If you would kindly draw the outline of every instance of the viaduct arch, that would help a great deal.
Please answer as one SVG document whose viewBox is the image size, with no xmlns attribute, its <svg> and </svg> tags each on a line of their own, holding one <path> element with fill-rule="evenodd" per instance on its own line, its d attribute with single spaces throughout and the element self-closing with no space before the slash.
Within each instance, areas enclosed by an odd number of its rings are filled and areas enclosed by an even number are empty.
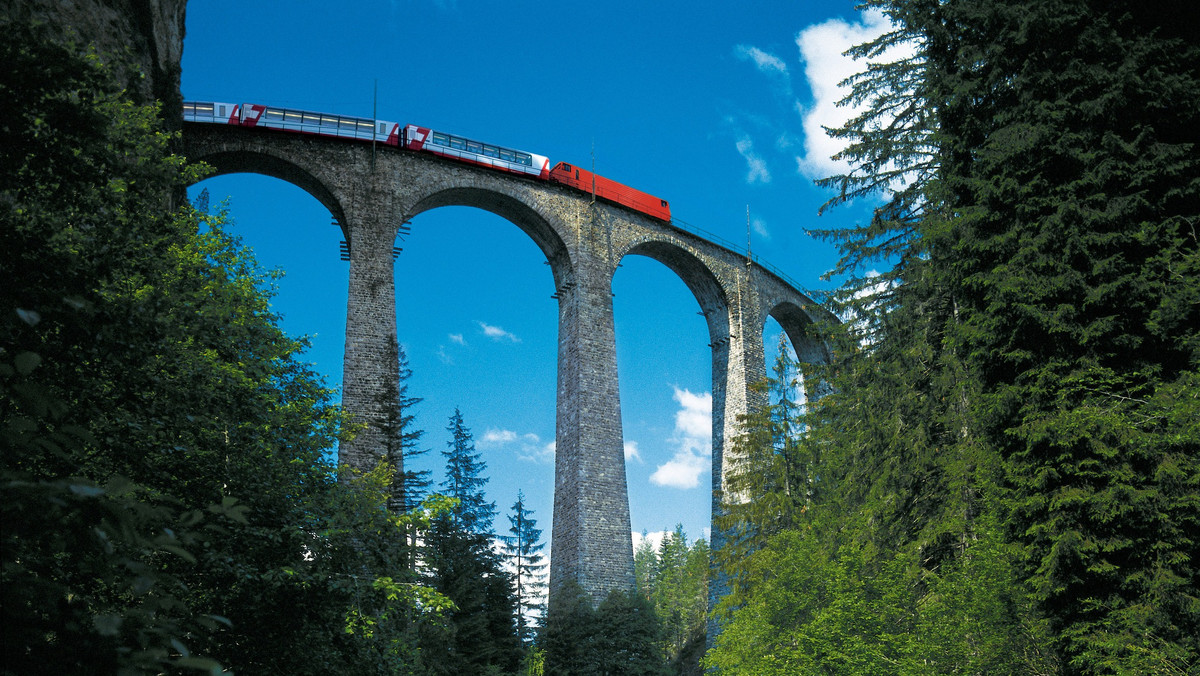
<svg viewBox="0 0 1200 676">
<path fill-rule="evenodd" d="M 577 582 L 597 603 L 612 590 L 633 587 L 633 562 L 613 324 L 612 277 L 623 257 L 637 254 L 658 260 L 678 275 L 695 296 L 707 323 L 712 351 L 713 395 L 713 511 L 719 511 L 724 488 L 724 469 L 734 460 L 730 451 L 738 417 L 766 403 L 764 395 L 749 386 L 765 376 L 763 329 L 768 316 L 779 322 L 802 361 L 824 363 L 829 357 L 814 324 L 827 317 L 817 304 L 772 272 L 748 262 L 745 256 L 686 231 L 553 184 L 482 169 L 434 156 L 330 138 L 198 123 L 184 123 L 183 154 L 213 166 L 217 174 L 245 172 L 264 174 L 298 185 L 325 205 L 343 229 L 350 256 L 342 407 L 367 426 L 355 439 L 341 446 L 339 462 L 361 469 L 373 466 L 382 450 L 383 394 L 396 385 L 396 368 L 391 358 L 397 338 L 392 250 L 399 226 L 420 213 L 442 206 L 474 206 L 513 222 L 539 246 L 552 270 L 559 312 L 555 481 L 552 530 L 551 595 L 567 581 Z M 713 547 L 720 546 L 720 534 L 713 531 Z"/>
</svg>

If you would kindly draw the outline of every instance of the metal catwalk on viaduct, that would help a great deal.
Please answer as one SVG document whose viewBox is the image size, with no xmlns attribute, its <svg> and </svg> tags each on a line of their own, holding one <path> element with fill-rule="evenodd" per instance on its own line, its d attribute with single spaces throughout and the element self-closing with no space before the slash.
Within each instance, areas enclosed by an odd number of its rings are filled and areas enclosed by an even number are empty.
<svg viewBox="0 0 1200 676">
<path fill-rule="evenodd" d="M 738 417 L 766 402 L 749 386 L 765 376 L 763 329 L 768 316 L 777 319 L 802 361 L 825 362 L 826 352 L 813 324 L 821 314 L 814 302 L 770 272 L 747 263 L 746 257 L 695 235 L 560 186 L 457 163 L 434 156 L 327 138 L 186 122 L 183 134 L 185 155 L 213 166 L 218 174 L 246 172 L 268 175 L 295 184 L 319 200 L 342 226 L 350 252 L 343 391 L 343 408 L 368 427 L 340 449 L 340 461 L 361 469 L 375 465 L 382 445 L 379 423 L 384 417 L 380 401 L 398 376 L 392 348 L 397 339 L 392 249 L 400 225 L 425 211 L 445 206 L 468 206 L 486 210 L 513 222 L 541 248 L 552 271 L 559 308 L 555 477 L 550 592 L 574 579 L 598 602 L 611 590 L 633 588 L 633 558 L 620 409 L 611 289 L 614 271 L 625 256 L 642 255 L 658 260 L 677 274 L 696 297 L 707 323 L 712 351 L 714 510 L 719 496 Z"/>
</svg>

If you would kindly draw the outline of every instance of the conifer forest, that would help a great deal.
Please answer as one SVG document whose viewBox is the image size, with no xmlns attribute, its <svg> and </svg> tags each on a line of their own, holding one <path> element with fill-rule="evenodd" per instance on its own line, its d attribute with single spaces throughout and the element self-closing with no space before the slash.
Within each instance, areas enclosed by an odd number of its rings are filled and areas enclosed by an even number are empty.
<svg viewBox="0 0 1200 676">
<path fill-rule="evenodd" d="M 375 470 L 357 475 L 337 466 L 332 450 L 356 430 L 305 358 L 305 341 L 284 334 L 270 306 L 272 276 L 228 228 L 236 214 L 186 203 L 184 190 L 207 172 L 181 158 L 160 103 L 131 97 L 108 61 L 78 39 L 0 14 L 0 496 L 2 577 L 0 674 L 747 674 L 1200 674 L 1200 32 L 1169 3 L 1084 0 L 868 0 L 896 29 L 853 50 L 871 65 L 852 78 L 850 100 L 866 111 L 829 133 L 847 142 L 848 173 L 823 178 L 831 210 L 855 200 L 876 200 L 870 222 L 812 233 L 838 246 L 841 286 L 821 300 L 839 321 L 823 327 L 833 359 L 825 365 L 797 364 L 784 348 L 761 386 L 771 403 L 743 419 L 729 480 L 733 493 L 712 525 L 724 544 L 716 549 L 678 529 L 635 550 L 635 584 L 598 604 L 569 584 L 546 603 L 550 515 L 530 511 L 523 494 L 493 495 L 466 409 L 441 418 L 451 442 L 433 450 L 413 421 L 423 393 L 408 391 L 409 361 L 399 345 L 393 355 L 401 388 L 388 396 L 387 449 Z M 413 472 L 407 460 L 437 450 L 443 472 Z"/>
</svg>

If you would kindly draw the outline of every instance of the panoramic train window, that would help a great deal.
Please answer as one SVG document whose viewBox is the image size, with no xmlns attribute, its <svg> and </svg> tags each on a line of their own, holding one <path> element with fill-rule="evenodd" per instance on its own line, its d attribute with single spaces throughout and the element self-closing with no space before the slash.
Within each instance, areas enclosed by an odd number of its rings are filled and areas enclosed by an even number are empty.
<svg viewBox="0 0 1200 676">
<path fill-rule="evenodd" d="M 438 145 L 449 146 L 449 139 L 447 135 L 435 132 L 432 135 L 432 142 Z"/>
<path fill-rule="evenodd" d="M 267 119 L 283 119 L 283 111 L 276 109 L 272 109 L 268 108 L 263 112 L 263 117 Z"/>
<path fill-rule="evenodd" d="M 451 148 L 462 150 L 465 146 L 464 140 L 460 138 L 455 137 L 451 137 L 450 144 Z"/>
<path fill-rule="evenodd" d="M 483 149 L 483 154 L 489 157 L 495 158 L 499 156 L 499 152 L 497 148 L 492 146 L 487 146 L 485 145 Z"/>
</svg>

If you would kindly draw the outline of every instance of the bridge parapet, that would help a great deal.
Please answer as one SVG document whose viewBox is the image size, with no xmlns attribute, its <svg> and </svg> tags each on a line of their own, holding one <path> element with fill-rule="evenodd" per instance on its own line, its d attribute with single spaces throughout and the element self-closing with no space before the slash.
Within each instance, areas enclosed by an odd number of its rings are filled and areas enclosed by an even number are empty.
<svg viewBox="0 0 1200 676">
<path fill-rule="evenodd" d="M 185 123 L 183 151 L 190 159 L 210 162 L 219 173 L 250 172 L 271 175 L 299 186 L 324 204 L 342 227 L 351 253 L 342 406 L 366 429 L 339 449 L 339 462 L 366 470 L 388 453 L 388 397 L 397 391 L 395 287 L 391 253 L 399 226 L 425 211 L 444 206 L 470 206 L 490 211 L 512 222 L 538 245 L 552 268 L 559 309 L 555 490 L 552 536 L 551 594 L 568 581 L 578 582 L 597 602 L 614 589 L 633 588 L 633 564 L 612 314 L 612 276 L 625 255 L 653 257 L 675 272 L 693 293 L 707 321 L 713 362 L 713 496 L 729 495 L 723 484 L 739 417 L 766 403 L 763 394 L 750 386 L 765 376 L 762 330 L 768 316 L 775 316 L 803 359 L 826 361 L 825 346 L 813 329 L 826 314 L 791 282 L 743 253 L 709 240 L 690 229 L 662 222 L 553 183 L 496 172 L 429 155 L 337 139 L 210 124 Z M 714 513 L 722 508 L 715 496 Z"/>
</svg>

